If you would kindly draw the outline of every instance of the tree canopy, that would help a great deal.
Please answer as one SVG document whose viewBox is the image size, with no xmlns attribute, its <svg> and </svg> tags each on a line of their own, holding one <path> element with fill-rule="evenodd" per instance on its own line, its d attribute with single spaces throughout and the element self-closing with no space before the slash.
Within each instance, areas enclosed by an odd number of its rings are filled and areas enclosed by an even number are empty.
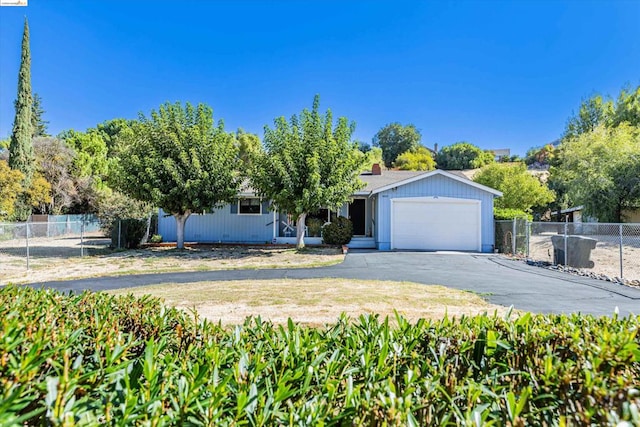
<svg viewBox="0 0 640 427">
<path fill-rule="evenodd" d="M 289 122 L 283 116 L 274 120 L 274 128 L 266 127 L 263 141 L 264 151 L 256 160 L 252 175 L 253 185 L 262 197 L 273 201 L 276 209 L 293 215 L 297 222 L 297 248 L 304 247 L 304 231 L 306 215 L 323 207 L 336 210 L 350 199 L 353 193 L 362 187 L 363 183 L 358 178 L 364 158 L 350 138 L 356 125 L 341 116 L 334 127 L 332 114 L 329 109 L 323 116 L 319 111 L 319 96 L 315 95 L 311 112 L 305 108 L 299 116 L 293 115 Z"/>
<path fill-rule="evenodd" d="M 37 171 L 44 177 L 51 187 L 51 197 L 48 204 L 40 209 L 42 213 L 55 214 L 62 214 L 68 208 L 78 201 L 77 198 L 78 192 L 74 178 L 72 174 L 73 162 L 75 155 L 75 151 L 71 148 L 61 139 L 49 137 L 34 138 L 33 143 L 37 167 Z"/>
<path fill-rule="evenodd" d="M 203 103 L 196 106 L 166 103 L 148 117 L 141 115 L 139 123 L 132 127 L 135 135 L 130 145 L 123 147 L 118 161 L 117 186 L 124 193 L 138 200 L 148 202 L 175 216 L 177 227 L 177 247 L 184 248 L 184 226 L 191 213 L 204 211 L 231 202 L 237 195 L 241 182 L 238 172 L 240 162 L 233 135 L 224 131 L 223 121 L 214 126 L 212 109 Z"/>
<path fill-rule="evenodd" d="M 234 135 L 239 157 L 242 163 L 244 171 L 248 171 L 250 168 L 254 159 L 262 150 L 260 138 L 255 134 L 245 132 L 242 128 L 239 128 Z"/>
<path fill-rule="evenodd" d="M 363 163 L 361 167 L 361 171 L 371 171 L 374 164 L 378 164 L 382 166 L 383 165 L 382 152 L 381 148 L 377 147 L 366 146 L 370 148 L 366 151 L 362 151 L 362 145 L 357 148 L 361 151 L 364 158 Z"/>
<path fill-rule="evenodd" d="M 625 122 L 633 126 L 640 126 L 640 85 L 634 88 L 623 88 L 615 101 L 610 98 L 605 98 L 601 95 L 595 95 L 583 101 L 580 106 L 578 112 L 573 114 L 568 121 L 563 135 L 563 139 L 576 137 L 584 133 L 593 132 L 598 126 L 615 127 Z"/>
<path fill-rule="evenodd" d="M 436 162 L 439 168 L 447 170 L 454 170 L 473 169 L 482 167 L 490 163 L 494 162 L 494 156 L 492 152 L 485 151 L 474 145 L 463 141 L 444 147 L 437 153 Z"/>
<path fill-rule="evenodd" d="M 14 212 L 16 202 L 22 191 L 22 180 L 24 179 L 24 175 L 18 170 L 11 169 L 5 160 L 0 160 L 0 220 L 4 220 L 11 217 Z"/>
<path fill-rule="evenodd" d="M 476 182 L 501 191 L 504 195 L 495 200 L 494 209 L 499 210 L 509 209 L 521 211 L 531 215 L 534 207 L 544 207 L 553 201 L 555 197 L 554 193 L 537 178 L 527 172 L 526 166 L 522 163 L 493 163 L 481 169 L 476 175 L 473 180 Z"/>
<path fill-rule="evenodd" d="M 48 136 L 48 121 L 44 120 L 44 115 L 45 111 L 42 106 L 42 99 L 36 92 L 33 96 L 32 111 L 32 121 L 33 137 L 44 137 Z"/>
<path fill-rule="evenodd" d="M 584 214 L 598 218 L 602 222 L 620 222 L 624 220 L 623 213 L 625 209 L 640 208 L 640 129 L 625 123 L 613 128 L 600 125 L 590 132 L 566 139 L 561 145 L 561 161 L 552 170 L 552 175 L 565 184 L 572 202 L 584 206 Z"/>
<path fill-rule="evenodd" d="M 391 167 L 399 155 L 419 145 L 421 140 L 421 135 L 417 128 L 413 124 L 403 125 L 397 122 L 386 125 L 376 133 L 372 142 L 374 147 L 380 147 L 382 150 L 382 156 L 386 167 Z"/>
<path fill-rule="evenodd" d="M 75 176 L 82 177 L 92 177 L 100 182 L 107 176 L 109 169 L 109 163 L 107 159 L 108 150 L 104 139 L 100 133 L 94 129 L 90 129 L 86 132 L 71 130 L 67 131 L 60 135 L 67 145 L 73 149 L 76 154 L 73 160 L 73 172 Z"/>
<path fill-rule="evenodd" d="M 394 163 L 394 166 L 401 170 L 428 171 L 435 169 L 436 163 L 430 150 L 423 146 L 417 146 L 419 147 L 414 147 L 403 153 L 399 156 Z"/>
</svg>

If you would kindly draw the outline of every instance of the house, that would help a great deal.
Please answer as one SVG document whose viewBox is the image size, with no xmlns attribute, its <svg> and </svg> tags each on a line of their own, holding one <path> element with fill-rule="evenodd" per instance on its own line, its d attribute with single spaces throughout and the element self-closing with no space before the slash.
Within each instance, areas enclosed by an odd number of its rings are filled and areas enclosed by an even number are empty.
<svg viewBox="0 0 640 427">
<path fill-rule="evenodd" d="M 376 248 L 380 250 L 453 250 L 491 252 L 494 246 L 493 202 L 495 197 L 502 196 L 501 192 L 474 182 L 454 171 L 382 171 L 378 165 L 374 165 L 373 170 L 359 175 L 367 186 L 353 195 L 352 201 L 333 213 L 351 218 L 354 229 L 354 236 L 349 246 L 353 248 Z M 291 217 L 282 212 L 269 211 L 269 202 L 259 199 L 252 190 L 244 188 L 236 202 L 216 210 L 211 214 L 192 215 L 186 223 L 184 240 L 199 242 L 278 243 L 295 243 L 295 227 Z M 175 219 L 160 212 L 159 232 L 166 241 L 176 240 Z M 307 226 L 311 217 L 323 222 L 329 222 L 332 214 L 328 209 L 320 209 L 308 217 Z M 318 244 L 322 241 L 321 237 L 310 235 L 304 239 L 307 244 Z"/>
<path fill-rule="evenodd" d="M 580 206 L 571 207 L 569 208 L 551 212 L 551 217 L 553 221 L 561 222 L 590 223 L 595 223 L 599 222 L 597 218 L 587 216 L 583 214 L 584 206 L 580 205 Z M 640 223 L 640 209 L 624 209 L 621 214 L 623 223 Z"/>
<path fill-rule="evenodd" d="M 506 149 L 495 149 L 487 150 L 494 154 L 494 157 L 495 161 L 499 162 L 503 160 L 503 158 L 509 159 L 511 157 L 511 153 L 509 148 L 504 148 Z"/>
</svg>

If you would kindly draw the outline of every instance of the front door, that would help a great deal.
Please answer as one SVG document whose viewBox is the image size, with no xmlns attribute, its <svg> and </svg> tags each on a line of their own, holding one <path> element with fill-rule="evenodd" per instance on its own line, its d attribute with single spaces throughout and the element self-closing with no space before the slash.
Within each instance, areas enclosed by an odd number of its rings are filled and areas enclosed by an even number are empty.
<svg viewBox="0 0 640 427">
<path fill-rule="evenodd" d="M 349 205 L 349 217 L 352 222 L 353 226 L 353 234 L 357 236 L 364 236 L 366 227 L 366 216 L 365 212 L 366 210 L 365 205 L 366 199 L 354 199 Z"/>
</svg>

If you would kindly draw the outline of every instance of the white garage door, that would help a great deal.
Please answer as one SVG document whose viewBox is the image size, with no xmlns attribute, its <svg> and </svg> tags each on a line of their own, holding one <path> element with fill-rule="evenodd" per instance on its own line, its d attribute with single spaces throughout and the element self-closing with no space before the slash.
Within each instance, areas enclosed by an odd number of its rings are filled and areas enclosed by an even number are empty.
<svg viewBox="0 0 640 427">
<path fill-rule="evenodd" d="M 477 200 L 445 198 L 418 197 L 420 198 L 396 198 L 391 200 L 391 249 L 444 250 L 481 251 L 481 202 Z"/>
</svg>

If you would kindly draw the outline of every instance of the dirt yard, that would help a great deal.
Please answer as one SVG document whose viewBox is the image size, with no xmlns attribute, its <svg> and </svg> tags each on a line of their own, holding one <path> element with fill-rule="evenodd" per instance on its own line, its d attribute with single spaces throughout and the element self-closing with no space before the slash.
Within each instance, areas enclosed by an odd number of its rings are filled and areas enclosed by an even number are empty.
<svg viewBox="0 0 640 427">
<path fill-rule="evenodd" d="M 84 245 L 85 256 L 80 257 L 80 236 L 67 236 L 63 238 L 30 239 L 30 270 L 26 270 L 26 248 L 23 242 L 10 241 L 0 242 L 0 285 L 11 283 L 27 283 L 113 275 L 138 274 L 158 272 L 203 271 L 228 269 L 287 268 L 313 267 L 336 264 L 344 260 L 344 256 L 338 248 L 308 248 L 299 252 L 293 248 L 283 247 L 257 247 L 200 245 L 182 250 L 168 247 L 160 247 L 120 251 L 108 249 L 109 240 L 95 236 L 86 239 Z"/>
<path fill-rule="evenodd" d="M 620 255 L 619 236 L 588 235 L 590 236 L 584 236 L 597 240 L 596 248 L 591 251 L 590 260 L 594 262 L 594 267 L 586 270 L 599 274 L 603 274 L 612 277 L 620 277 Z M 640 237 L 631 238 L 627 236 L 624 240 L 622 255 L 623 261 L 623 278 L 631 280 L 640 280 Z M 534 235 L 530 237 L 530 258 L 539 261 L 544 261 L 553 262 L 553 246 L 551 241 L 551 237 L 555 233 L 544 233 L 542 234 Z"/>
<path fill-rule="evenodd" d="M 451 316 L 472 315 L 497 312 L 502 315 L 507 311 L 506 307 L 489 304 L 476 294 L 438 286 L 428 286 L 409 282 L 367 281 L 344 279 L 317 279 L 295 280 L 279 280 L 211 282 L 187 284 L 169 284 L 109 291 L 115 294 L 133 294 L 138 296 L 148 294 L 162 298 L 169 305 L 188 310 L 195 309 L 199 316 L 225 325 L 242 323 L 247 316 L 259 316 L 263 319 L 282 324 L 289 318 L 301 323 L 316 326 L 334 322 L 343 312 L 353 318 L 363 314 L 377 314 L 394 318 L 394 309 L 413 322 L 419 318 L 441 319 L 445 314 Z"/>
</svg>

